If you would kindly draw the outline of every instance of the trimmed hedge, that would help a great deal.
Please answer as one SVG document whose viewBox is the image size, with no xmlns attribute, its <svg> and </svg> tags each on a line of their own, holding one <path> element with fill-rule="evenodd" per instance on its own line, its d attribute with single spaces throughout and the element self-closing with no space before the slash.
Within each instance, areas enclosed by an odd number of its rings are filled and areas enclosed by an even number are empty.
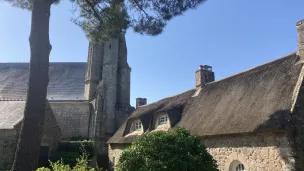
<svg viewBox="0 0 304 171">
<path fill-rule="evenodd" d="M 52 158 L 51 161 L 57 161 L 62 159 L 63 162 L 71 166 L 75 166 L 77 162 L 76 160 L 78 157 L 79 159 L 81 155 L 84 154 L 88 155 L 89 160 L 90 159 L 93 157 L 94 153 L 94 142 L 90 140 L 85 140 L 83 141 L 64 141 L 60 143 L 58 147 L 57 152 Z"/>
</svg>

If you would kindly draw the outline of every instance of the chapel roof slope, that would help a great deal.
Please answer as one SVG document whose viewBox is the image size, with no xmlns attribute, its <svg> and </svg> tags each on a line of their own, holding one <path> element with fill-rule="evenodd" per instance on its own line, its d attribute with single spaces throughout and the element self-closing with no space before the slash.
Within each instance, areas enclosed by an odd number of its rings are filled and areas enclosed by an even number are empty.
<svg viewBox="0 0 304 171">
<path fill-rule="evenodd" d="M 47 98 L 50 100 L 84 100 L 84 86 L 86 67 L 86 62 L 57 62 L 55 63 L 51 62 L 49 66 L 49 78 L 48 93 Z M 0 100 L 25 100 L 27 92 L 29 72 L 29 63 L 0 63 Z"/>
<path fill-rule="evenodd" d="M 17 125 L 23 118 L 24 111 L 25 105 L 25 101 L 0 101 L 0 129 L 13 129 L 15 125 Z"/>
<path fill-rule="evenodd" d="M 187 129 L 192 133 L 202 136 L 244 133 L 267 131 L 274 131 L 284 129 L 292 107 L 294 91 L 298 82 L 303 64 L 297 64 L 299 59 L 295 52 L 287 56 L 232 76 L 221 80 L 212 82 L 205 85 L 201 88 L 199 95 L 192 97 L 193 93 L 189 96 L 184 96 L 185 100 L 181 120 L 174 126 L 181 126 Z M 130 143 L 137 137 L 123 137 L 127 121 L 112 138 L 107 143 Z M 155 113 L 152 106 L 162 105 L 162 100 L 159 101 L 139 108 L 129 117 L 129 120 L 137 116 L 145 116 L 150 117 L 145 113 Z M 174 105 L 170 107 L 175 108 Z"/>
<path fill-rule="evenodd" d="M 24 114 L 24 112 L 26 101 L 15 101 L 10 100 L 6 101 L 0 101 L 0 130 L 3 129 L 13 129 L 22 121 Z M 55 125 L 55 126 L 59 128 L 56 121 L 55 116 L 54 116 L 52 111 L 48 102 L 47 103 L 46 111 L 46 115 L 45 119 L 51 120 Z"/>
</svg>

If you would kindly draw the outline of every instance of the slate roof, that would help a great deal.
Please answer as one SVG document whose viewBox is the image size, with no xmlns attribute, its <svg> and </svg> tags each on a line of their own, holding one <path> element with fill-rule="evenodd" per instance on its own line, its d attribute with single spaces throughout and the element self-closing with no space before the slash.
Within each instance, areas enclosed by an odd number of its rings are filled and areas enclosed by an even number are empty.
<svg viewBox="0 0 304 171">
<path fill-rule="evenodd" d="M 181 126 L 187 129 L 192 133 L 201 136 L 207 136 L 257 132 L 268 131 L 276 131 L 284 129 L 287 123 L 293 102 L 294 98 L 298 94 L 294 94 L 296 88 L 301 82 L 303 75 L 300 75 L 303 64 L 298 64 L 299 57 L 294 53 L 287 56 L 254 68 L 221 80 L 212 82 L 202 87 L 198 96 L 191 97 L 195 94 L 193 90 L 144 106 L 138 108 L 107 143 L 131 143 L 138 136 L 125 136 L 128 130 L 128 126 L 134 119 L 138 118 L 142 120 L 144 130 L 147 134 L 152 128 L 151 123 L 155 114 L 160 111 L 166 111 L 169 115 L 170 120 L 180 120 L 172 127 Z M 173 110 L 182 108 L 182 110 Z"/>
<path fill-rule="evenodd" d="M 16 126 L 21 123 L 22 119 L 23 119 L 25 106 L 26 101 L 0 101 L 0 130 L 10 130 L 15 129 L 16 132 L 18 130 L 14 128 Z M 55 117 L 51 108 L 50 107 L 49 103 L 47 103 L 46 109 L 45 122 L 43 130 L 44 135 L 42 138 L 42 142 L 44 142 L 49 143 L 48 138 L 52 138 L 52 141 L 57 141 L 60 139 L 61 133 L 58 123 L 56 121 Z"/>
<path fill-rule="evenodd" d="M 50 100 L 84 100 L 84 86 L 86 67 L 86 63 L 82 62 L 60 62 L 56 63 L 50 63 L 49 70 L 49 77 L 48 94 L 47 98 Z M 26 98 L 27 89 L 28 85 L 27 85 L 29 73 L 29 63 L 0 63 L 0 100 L 7 99 L 16 100 L 25 100 Z"/>
<path fill-rule="evenodd" d="M 25 103 L 25 101 L 0 101 L 0 129 L 13 129 L 15 125 L 19 123 L 23 118 Z"/>
</svg>

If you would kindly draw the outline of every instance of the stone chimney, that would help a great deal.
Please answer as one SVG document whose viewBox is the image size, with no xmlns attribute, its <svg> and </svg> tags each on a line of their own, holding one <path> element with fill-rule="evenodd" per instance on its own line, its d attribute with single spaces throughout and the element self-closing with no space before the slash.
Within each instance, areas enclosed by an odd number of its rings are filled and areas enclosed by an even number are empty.
<svg viewBox="0 0 304 171">
<path fill-rule="evenodd" d="M 214 73 L 212 70 L 212 67 L 207 65 L 200 65 L 199 70 L 198 69 L 195 73 L 196 84 L 196 88 L 198 88 L 205 85 L 206 84 L 210 82 L 213 82 L 215 80 Z"/>
<path fill-rule="evenodd" d="M 147 103 L 147 99 L 145 98 L 136 98 L 136 108 L 138 108 L 140 106 L 146 105 Z"/>
<path fill-rule="evenodd" d="M 304 19 L 300 21 L 296 24 L 298 32 L 298 41 L 299 39 L 298 46 L 297 55 L 302 59 L 300 60 L 304 60 Z"/>
</svg>

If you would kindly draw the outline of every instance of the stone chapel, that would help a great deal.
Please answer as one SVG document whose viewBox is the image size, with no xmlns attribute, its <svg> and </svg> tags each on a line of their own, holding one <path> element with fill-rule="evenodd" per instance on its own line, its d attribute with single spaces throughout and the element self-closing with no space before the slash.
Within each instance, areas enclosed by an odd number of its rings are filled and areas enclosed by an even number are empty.
<svg viewBox="0 0 304 171">
<path fill-rule="evenodd" d="M 97 152 L 95 160 L 99 162 L 102 166 L 108 166 L 108 152 L 106 142 L 116 131 L 129 115 L 134 111 L 134 107 L 130 106 L 130 75 L 131 69 L 127 62 L 127 51 L 125 38 L 124 34 L 117 39 L 113 39 L 103 43 L 89 43 L 88 62 L 51 62 L 49 66 L 49 82 L 47 95 L 48 103 L 43 137 L 41 145 L 41 152 L 46 161 L 51 154 L 55 152 L 58 142 L 68 140 L 74 137 L 79 137 L 94 139 Z M 29 74 L 29 63 L 0 63 L 0 171 L 9 168 L 12 163 L 16 141 L 21 125 L 25 103 L 28 84 L 27 83 Z"/>
</svg>

